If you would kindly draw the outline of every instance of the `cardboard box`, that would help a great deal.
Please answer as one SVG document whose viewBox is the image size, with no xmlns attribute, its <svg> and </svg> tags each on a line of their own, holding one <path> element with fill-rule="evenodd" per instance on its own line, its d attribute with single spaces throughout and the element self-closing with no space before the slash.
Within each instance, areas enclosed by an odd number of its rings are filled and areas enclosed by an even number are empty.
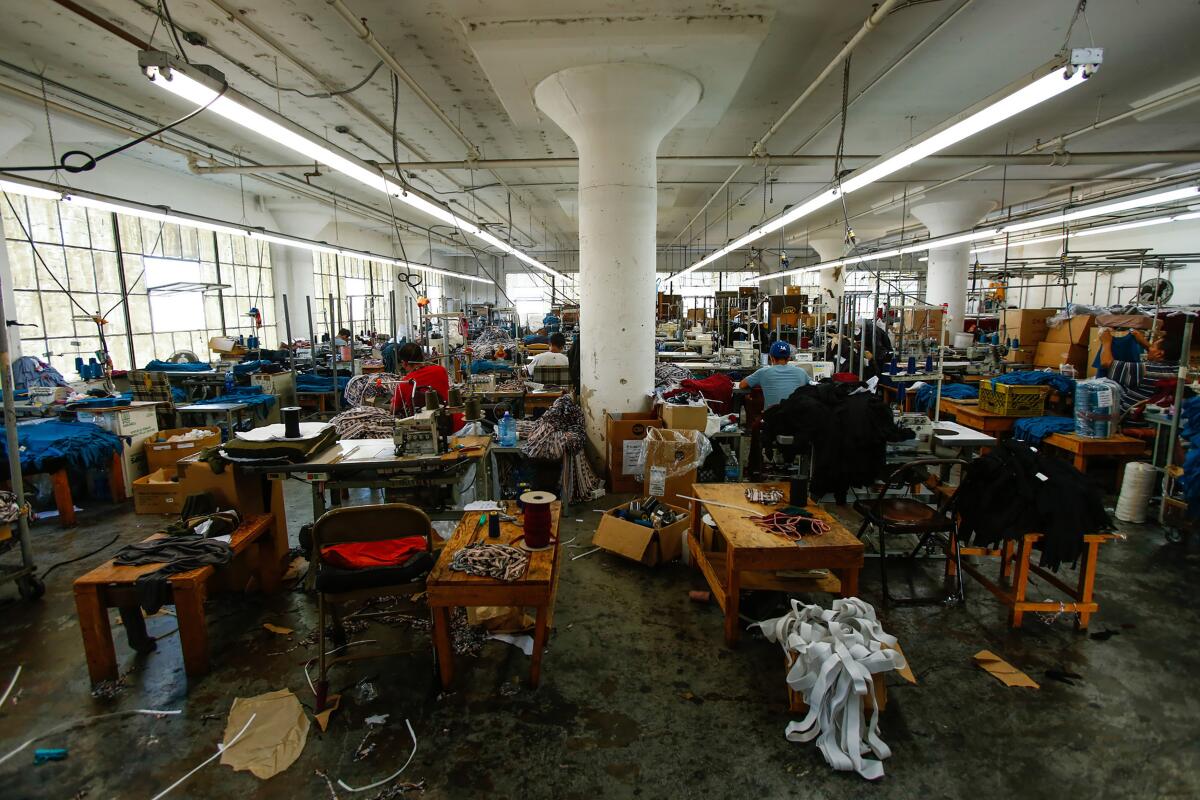
<svg viewBox="0 0 1200 800">
<path fill-rule="evenodd" d="M 1033 364 L 1036 352 L 1036 346 L 1029 347 L 1010 348 L 1004 359 L 1005 362 L 1019 364 Z"/>
<path fill-rule="evenodd" d="M 690 515 L 682 508 L 671 506 L 673 510 L 683 514 L 682 518 L 671 525 L 658 529 L 648 528 L 617 517 L 614 512 L 627 508 L 629 504 L 624 504 L 605 512 L 593 537 L 592 544 L 612 553 L 649 566 L 670 562 L 679 558 L 683 549 L 683 537 L 690 525 Z"/>
<path fill-rule="evenodd" d="M 922 308 L 918 309 L 909 309 L 904 312 L 904 321 L 903 326 L 905 330 L 921 336 L 936 336 L 941 323 L 941 317 L 944 312 L 940 309 Z"/>
<path fill-rule="evenodd" d="M 1078 315 L 1068 319 L 1058 326 L 1048 326 L 1044 341 L 1053 343 L 1083 345 L 1088 343 L 1090 331 L 1094 326 L 1095 317 L 1090 315 Z"/>
<path fill-rule="evenodd" d="M 1087 349 L 1079 345 L 1042 342 L 1038 344 L 1033 364 L 1038 367 L 1048 367 L 1057 369 L 1061 364 L 1069 364 L 1074 367 L 1078 375 L 1084 374 L 1085 363 L 1087 356 Z"/>
<path fill-rule="evenodd" d="M 708 408 L 704 406 L 690 406 L 663 404 L 658 407 L 664 428 L 672 429 L 705 431 L 708 417 Z"/>
<path fill-rule="evenodd" d="M 1002 312 L 999 332 L 1002 341 L 1017 339 L 1022 347 L 1030 347 L 1045 340 L 1047 332 L 1046 319 L 1058 312 L 1056 309 L 1010 309 Z"/>
<path fill-rule="evenodd" d="M 643 480 L 644 441 L 648 429 L 664 427 L 662 421 L 652 412 L 627 412 L 616 414 L 605 414 L 609 489 L 613 493 L 641 491 Z"/>
<path fill-rule="evenodd" d="M 187 493 L 183 484 L 174 480 L 173 472 L 168 469 L 158 469 L 143 477 L 139 478 L 133 482 L 133 493 L 135 514 L 179 514 Z"/>
<path fill-rule="evenodd" d="M 647 438 L 645 449 L 643 495 L 661 498 L 670 505 L 678 507 L 687 505 L 689 501 L 681 499 L 680 495 L 691 495 L 698 469 L 694 465 L 682 472 L 684 464 L 695 464 L 701 444 L 695 441 L 696 431 L 664 429 L 659 435 Z"/>
<path fill-rule="evenodd" d="M 210 433 L 202 438 L 178 442 L 167 442 L 173 436 L 184 434 L 195 428 L 190 427 L 171 429 L 158 432 L 144 439 L 144 451 L 146 455 L 148 471 L 152 473 L 158 470 L 171 467 L 182 458 L 220 443 L 220 429 L 215 426 L 194 426 Z"/>
<path fill-rule="evenodd" d="M 1102 328 L 1098 326 L 1093 326 L 1089 331 L 1087 360 L 1086 365 L 1086 378 L 1092 378 L 1096 377 L 1097 369 L 1094 365 L 1100 350 L 1100 336 Z"/>
</svg>

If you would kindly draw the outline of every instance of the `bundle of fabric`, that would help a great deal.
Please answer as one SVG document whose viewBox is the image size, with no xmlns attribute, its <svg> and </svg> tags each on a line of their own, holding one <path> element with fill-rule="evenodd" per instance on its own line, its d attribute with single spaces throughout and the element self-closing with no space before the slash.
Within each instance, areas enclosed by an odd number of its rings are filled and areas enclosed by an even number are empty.
<svg viewBox="0 0 1200 800">
<path fill-rule="evenodd" d="M 1188 504 L 1188 516 L 1192 518 L 1200 518 L 1200 397 L 1192 397 L 1182 402 L 1181 434 L 1190 444 L 1184 462 L 1184 471 L 1181 481 L 1185 500 Z"/>
<path fill-rule="evenodd" d="M 347 382 L 344 394 L 345 404 L 351 407 L 365 405 L 377 398 L 385 398 L 389 407 L 397 385 L 403 379 L 401 375 L 393 373 L 382 372 L 355 376 Z"/>
<path fill-rule="evenodd" d="M 498 348 L 510 353 L 515 349 L 516 343 L 508 331 L 494 326 L 490 326 L 483 329 L 470 344 L 470 348 L 475 359 L 489 360 L 494 357 Z"/>
<path fill-rule="evenodd" d="M 1013 438 L 1019 440 L 1035 444 L 1042 442 L 1044 438 L 1055 433 L 1073 433 L 1075 429 L 1075 421 L 1073 417 L 1050 416 L 1041 416 L 1039 417 L 1029 417 L 1016 419 L 1013 429 Z"/>
<path fill-rule="evenodd" d="M 511 377 L 500 380 L 496 382 L 496 391 L 506 392 L 511 391 L 524 391 L 526 387 L 524 379 L 517 377 Z"/>
<path fill-rule="evenodd" d="M 469 368 L 470 374 L 505 373 L 510 373 L 513 368 L 513 364 L 507 361 L 478 359 L 471 361 Z"/>
<path fill-rule="evenodd" d="M 213 369 L 210 364 L 199 362 L 168 362 L 155 359 L 147 363 L 143 369 L 147 371 L 164 372 L 197 372 L 210 371 Z"/>
<path fill-rule="evenodd" d="M 334 385 L 332 377 L 318 375 L 311 373 L 298 373 L 296 379 L 296 391 L 313 393 L 334 391 Z M 337 390 L 344 391 L 351 379 L 347 376 L 337 376 Z"/>
<path fill-rule="evenodd" d="M 0 523 L 9 524 L 16 522 L 20 512 L 16 496 L 13 492 L 5 491 L 0 491 Z"/>
<path fill-rule="evenodd" d="M 14 394 L 24 393 L 31 387 L 70 387 L 63 377 L 54 367 L 39 359 L 31 356 L 22 356 L 12 363 Z"/>
<path fill-rule="evenodd" d="M 64 466 L 73 469 L 106 468 L 110 465 L 112 456 L 121 452 L 123 445 L 119 437 L 93 423 L 46 421 L 19 423 L 17 427 L 22 470 L 29 472 L 53 472 Z M 7 440 L 0 436 L 0 455 L 7 457 Z M 7 471 L 7 461 L 2 469 Z"/>
<path fill-rule="evenodd" d="M 913 439 L 914 432 L 896 427 L 889 406 L 877 394 L 859 390 L 864 384 L 823 382 L 800 387 L 785 400 L 765 412 L 762 417 L 761 436 L 766 448 L 773 449 L 775 436 L 794 436 L 794 444 L 780 448 L 787 460 L 813 447 L 813 466 L 810 484 L 814 498 L 832 492 L 840 503 L 849 488 L 868 486 L 880 477 L 885 467 L 887 443 Z"/>
<path fill-rule="evenodd" d="M 658 363 L 655 367 L 655 387 L 664 387 L 673 386 L 691 378 L 691 374 L 689 370 L 674 364 L 668 363 Z"/>
<path fill-rule="evenodd" d="M 392 437 L 395 419 L 390 410 L 371 406 L 359 406 L 348 410 L 333 417 L 329 422 L 337 429 L 337 439 L 375 439 Z"/>
<path fill-rule="evenodd" d="M 457 551 L 450 565 L 450 569 L 476 576 L 487 577 L 509 582 L 519 579 L 524 575 L 528 564 L 528 555 L 523 551 L 510 545 L 482 542 L 474 542 Z"/>
<path fill-rule="evenodd" d="M 194 401 L 193 405 L 207 405 L 229 403 L 242 403 L 251 406 L 258 415 L 264 418 L 268 415 L 269 411 L 277 402 L 276 395 L 264 394 L 261 386 L 236 386 L 219 396 Z"/>
<path fill-rule="evenodd" d="M 720 415 L 731 411 L 734 383 L 727 374 L 717 373 L 702 379 L 687 379 L 680 382 L 678 389 L 663 393 L 664 398 L 670 398 L 680 394 L 689 393 L 697 393 L 705 399 L 713 413 Z"/>
<path fill-rule="evenodd" d="M 854 771 L 871 781 L 884 775 L 881 761 L 892 753 L 879 735 L 878 708 L 874 706 L 869 721 L 864 718 L 864 698 L 872 692 L 876 675 L 906 667 L 904 656 L 896 648 L 896 638 L 884 632 L 871 605 L 857 598 L 835 599 L 831 610 L 791 600 L 791 611 L 781 617 L 756 623 L 769 641 L 780 645 L 791 663 L 786 682 L 792 690 L 802 694 L 809 711 L 803 720 L 787 724 L 784 737 L 793 742 L 817 741 L 818 748 L 831 768 L 841 771 Z M 878 758 L 863 758 L 871 753 Z"/>
<path fill-rule="evenodd" d="M 960 515 L 960 541 L 995 548 L 1003 539 L 1018 540 L 1028 533 L 1042 533 L 1040 544 L 1042 566 L 1056 571 L 1063 562 L 1075 563 L 1083 550 L 1084 536 L 1108 529 L 1111 523 L 1104 508 L 1102 495 L 1088 479 L 1070 464 L 1042 452 L 1024 442 L 1004 439 L 987 454 L 976 459 L 966 468 L 960 486 L 951 503 L 951 508 Z"/>
<path fill-rule="evenodd" d="M 964 399 L 974 399 L 978 397 L 978 387 L 971 384 L 942 384 L 942 397 L 955 400 Z M 917 411 L 928 411 L 932 409 L 936 392 L 936 384 L 922 383 L 915 388 L 916 394 L 915 407 Z"/>
<path fill-rule="evenodd" d="M 992 384 L 996 383 L 1014 385 L 1045 385 L 1062 394 L 1066 395 L 1073 394 L 1075 387 L 1075 380 L 1058 372 L 1045 370 L 1025 370 L 1011 372 L 989 379 Z"/>
<path fill-rule="evenodd" d="M 147 613 L 156 613 L 163 604 L 170 602 L 169 578 L 173 575 L 201 567 L 227 564 L 232 561 L 233 553 L 229 544 L 220 540 L 186 536 L 153 539 L 129 545 L 118 551 L 113 560 L 116 565 L 138 566 L 152 564 L 162 564 L 158 570 L 139 576 L 135 582 L 139 603 Z"/>
<path fill-rule="evenodd" d="M 570 396 L 564 395 L 558 398 L 537 421 L 523 425 L 518 422 L 518 435 L 522 442 L 523 453 L 530 458 L 557 460 L 567 455 L 560 478 L 562 486 L 571 486 L 572 492 L 568 502 L 577 502 L 592 498 L 601 483 L 584 454 L 584 445 L 586 441 L 586 430 L 583 412 Z"/>
<path fill-rule="evenodd" d="M 250 360 L 234 365 L 233 369 L 234 375 L 244 375 L 262 371 L 268 372 L 273 371 L 281 371 L 281 368 L 274 362 L 267 360 Z"/>
</svg>

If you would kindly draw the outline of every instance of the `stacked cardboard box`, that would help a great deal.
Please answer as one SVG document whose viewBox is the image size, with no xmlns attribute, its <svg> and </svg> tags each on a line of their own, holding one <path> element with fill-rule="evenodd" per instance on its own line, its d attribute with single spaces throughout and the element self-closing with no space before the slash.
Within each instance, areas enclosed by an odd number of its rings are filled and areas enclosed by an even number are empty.
<svg viewBox="0 0 1200 800">
<path fill-rule="evenodd" d="M 643 470 L 646 434 L 649 428 L 662 428 L 663 422 L 652 412 L 628 412 L 616 414 L 606 414 L 606 433 L 609 488 L 612 493 L 636 492 L 641 490 L 643 483 Z"/>
</svg>

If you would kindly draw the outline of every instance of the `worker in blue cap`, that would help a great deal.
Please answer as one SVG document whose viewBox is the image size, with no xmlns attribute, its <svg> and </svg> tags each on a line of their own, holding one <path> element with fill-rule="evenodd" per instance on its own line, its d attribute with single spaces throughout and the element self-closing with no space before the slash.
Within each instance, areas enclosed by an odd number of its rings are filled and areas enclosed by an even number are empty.
<svg viewBox="0 0 1200 800">
<path fill-rule="evenodd" d="M 790 363 L 791 347 L 787 342 L 778 340 L 771 345 L 768 356 L 770 362 L 742 380 L 739 385 L 742 389 L 760 388 L 763 396 L 763 410 L 773 407 L 789 397 L 798 388 L 811 382 L 808 373 L 803 369 Z M 762 453 L 759 433 L 762 415 L 750 420 L 750 448 L 747 468 L 752 478 L 760 475 L 763 465 Z"/>
</svg>

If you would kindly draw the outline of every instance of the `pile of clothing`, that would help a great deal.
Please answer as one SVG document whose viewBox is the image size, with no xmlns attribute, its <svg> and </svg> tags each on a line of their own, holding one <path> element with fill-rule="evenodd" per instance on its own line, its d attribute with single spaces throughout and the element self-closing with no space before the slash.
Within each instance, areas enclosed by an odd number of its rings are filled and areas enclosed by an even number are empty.
<svg viewBox="0 0 1200 800">
<path fill-rule="evenodd" d="M 330 421 L 337 431 L 337 439 L 369 439 L 392 438 L 395 418 L 389 409 L 379 408 L 372 406 L 359 406 L 347 410 L 333 417 Z"/>
<path fill-rule="evenodd" d="M 1041 416 L 1037 417 L 1027 417 L 1017 419 L 1013 428 L 1013 438 L 1034 444 L 1038 444 L 1047 437 L 1055 433 L 1073 433 L 1075 429 L 1075 421 L 1074 417 L 1050 416 Z"/>
<path fill-rule="evenodd" d="M 698 395 L 704 399 L 713 413 L 720 415 L 731 412 L 734 383 L 727 374 L 718 373 L 702 379 L 687 379 L 679 382 L 679 388 L 664 392 L 663 397 L 667 399 L 686 394 Z"/>
<path fill-rule="evenodd" d="M 61 374 L 50 364 L 32 356 L 23 356 L 13 361 L 12 366 L 14 394 L 23 394 L 31 387 L 70 387 Z"/>
<path fill-rule="evenodd" d="M 676 385 L 691 378 L 691 372 L 685 368 L 669 363 L 658 363 L 655 367 L 655 387 L 667 387 Z"/>
<path fill-rule="evenodd" d="M 345 404 L 350 407 L 365 405 L 377 398 L 384 398 L 389 406 L 394 395 L 396 387 L 403 379 L 401 375 L 393 373 L 383 372 L 355 376 L 348 381 L 344 393 Z"/>
<path fill-rule="evenodd" d="M 17 428 L 22 470 L 28 472 L 53 472 L 64 466 L 71 469 L 108 468 L 113 455 L 122 452 L 123 443 L 119 437 L 92 423 L 74 422 L 65 422 L 49 419 L 43 421 L 19 423 Z M 0 436 L 0 454 L 7 458 L 7 440 Z"/>
<path fill-rule="evenodd" d="M 1029 386 L 1042 385 L 1048 386 L 1064 395 L 1072 394 L 1075 389 L 1075 380 L 1060 373 L 1047 370 L 1027 370 L 1008 373 L 989 379 L 992 383 Z M 973 399 L 979 397 L 978 386 L 971 384 L 942 384 L 942 397 L 952 399 Z M 916 387 L 917 394 L 916 407 L 917 411 L 928 411 L 932 409 L 936 388 L 933 384 L 919 383 Z"/>
<path fill-rule="evenodd" d="M 810 482 L 812 496 L 817 497 L 833 492 L 838 503 L 843 503 L 848 488 L 869 486 L 881 476 L 885 467 L 887 444 L 913 438 L 913 432 L 895 425 L 890 407 L 883 399 L 868 390 L 860 382 L 846 383 L 824 382 L 800 387 L 785 400 L 765 412 L 762 417 L 761 434 L 765 449 L 774 450 L 777 436 L 793 436 L 794 444 L 780 447 L 787 460 L 811 447 L 813 451 L 812 475 Z"/>
<path fill-rule="evenodd" d="M 602 485 L 585 456 L 586 428 L 583 412 L 571 397 L 564 395 L 558 398 L 536 422 L 518 425 L 518 432 L 522 440 L 522 453 L 531 458 L 550 460 L 562 459 L 566 454 L 561 477 L 561 486 L 571 485 L 573 495 L 566 502 L 578 502 L 591 498 Z"/>
<path fill-rule="evenodd" d="M 329 448 L 335 446 L 338 438 L 337 430 L 332 424 L 316 422 L 301 422 L 300 427 L 300 438 L 286 438 L 286 428 L 284 424 L 273 424 L 238 433 L 220 447 L 220 455 L 228 461 L 259 464 L 282 463 L 301 463 Z"/>
<path fill-rule="evenodd" d="M 1185 500 L 1188 504 L 1188 516 L 1193 519 L 1200 518 L 1200 397 L 1193 397 L 1183 401 L 1180 434 L 1190 443 L 1184 463 L 1184 471 L 1181 481 Z"/>
<path fill-rule="evenodd" d="M 330 392 L 335 389 L 332 377 L 318 375 L 311 373 L 298 373 L 296 379 L 296 391 L 313 393 L 322 392 Z M 337 388 L 340 392 L 345 390 L 350 380 L 349 376 L 337 376 Z"/>
<path fill-rule="evenodd" d="M 143 369 L 146 371 L 163 372 L 203 372 L 213 370 L 212 366 L 206 363 L 198 362 L 169 362 L 155 359 L 148 362 Z"/>
<path fill-rule="evenodd" d="M 502 349 L 507 353 L 511 353 L 515 350 L 516 342 L 507 330 L 494 326 L 490 326 L 483 329 L 470 344 L 473 357 L 480 360 L 489 360 L 494 357 L 498 349 Z"/>
<path fill-rule="evenodd" d="M 1083 551 L 1084 537 L 1110 528 L 1111 522 L 1105 510 L 1101 493 L 1087 478 L 1070 464 L 1042 452 L 1023 442 L 1006 439 L 965 468 L 962 481 L 949 507 L 960 517 L 959 535 L 962 542 L 995 548 L 1004 540 L 1019 540 L 1027 533 L 1043 534 L 1038 546 L 1041 552 L 1040 565 L 1056 571 L 1062 563 L 1075 563 Z"/>
</svg>

